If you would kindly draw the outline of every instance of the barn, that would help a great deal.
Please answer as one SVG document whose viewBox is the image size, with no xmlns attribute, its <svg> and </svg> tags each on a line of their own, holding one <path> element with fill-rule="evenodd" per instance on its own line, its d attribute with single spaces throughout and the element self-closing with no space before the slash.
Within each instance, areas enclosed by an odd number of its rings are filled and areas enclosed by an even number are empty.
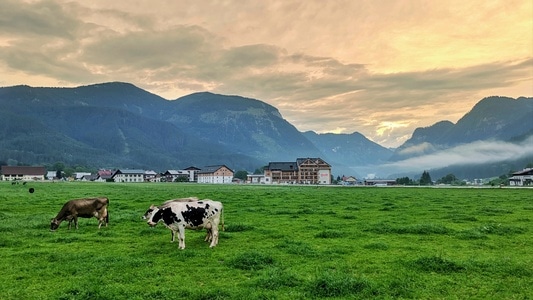
<svg viewBox="0 0 533 300">
<path fill-rule="evenodd" d="M 47 173 L 45 168 L 41 166 L 1 166 L 1 180 L 4 181 L 21 180 L 25 181 L 38 180 L 44 180 Z"/>
</svg>

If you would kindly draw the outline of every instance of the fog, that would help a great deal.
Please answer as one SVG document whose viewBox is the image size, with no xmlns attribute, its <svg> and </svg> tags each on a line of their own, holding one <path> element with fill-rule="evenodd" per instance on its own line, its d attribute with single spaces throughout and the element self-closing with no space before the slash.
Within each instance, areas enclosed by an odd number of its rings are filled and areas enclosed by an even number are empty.
<svg viewBox="0 0 533 300">
<path fill-rule="evenodd" d="M 479 141 L 454 147 L 444 150 L 437 151 L 432 153 L 395 162 L 388 163 L 377 166 L 367 166 L 359 168 L 353 168 L 361 175 L 373 173 L 378 177 L 385 178 L 394 174 L 421 173 L 425 170 L 430 170 L 439 169 L 451 166 L 461 166 L 473 164 L 488 164 L 511 160 L 515 160 L 533 155 L 533 136 L 519 143 L 513 143 L 501 141 Z M 424 145 L 425 149 L 429 145 Z"/>
</svg>

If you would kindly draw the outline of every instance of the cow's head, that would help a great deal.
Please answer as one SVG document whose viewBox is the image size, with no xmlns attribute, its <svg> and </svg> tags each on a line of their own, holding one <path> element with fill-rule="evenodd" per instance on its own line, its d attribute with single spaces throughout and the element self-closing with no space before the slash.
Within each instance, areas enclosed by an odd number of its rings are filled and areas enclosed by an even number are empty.
<svg viewBox="0 0 533 300">
<path fill-rule="evenodd" d="M 151 205 L 150 207 L 145 213 L 142 217 L 143 220 L 147 220 L 150 219 L 153 214 L 154 210 L 158 208 L 154 205 Z"/>
<path fill-rule="evenodd" d="M 51 220 L 50 226 L 50 230 L 53 231 L 54 231 L 59 227 L 60 221 L 56 220 L 58 219 L 55 219 L 55 218 Z"/>
<path fill-rule="evenodd" d="M 146 220 L 147 220 L 147 224 L 152 227 L 156 226 L 157 225 L 157 221 L 153 220 L 153 218 L 157 213 L 159 210 L 159 208 L 153 205 L 150 206 L 150 207 L 145 213 L 142 218 Z"/>
</svg>

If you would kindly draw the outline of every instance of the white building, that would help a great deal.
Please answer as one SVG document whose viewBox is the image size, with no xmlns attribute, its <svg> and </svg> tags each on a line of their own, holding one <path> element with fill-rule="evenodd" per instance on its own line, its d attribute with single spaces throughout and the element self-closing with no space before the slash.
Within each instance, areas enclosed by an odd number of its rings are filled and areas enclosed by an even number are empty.
<svg viewBox="0 0 533 300">
<path fill-rule="evenodd" d="M 89 176 L 92 174 L 88 172 L 75 172 L 73 175 L 76 181 L 77 180 L 82 180 L 84 176 Z"/>
<path fill-rule="evenodd" d="M 217 184 L 226 183 L 232 183 L 234 172 L 225 165 L 216 165 L 214 166 L 207 166 L 200 169 L 197 174 L 198 176 L 197 183 L 213 183 Z"/>
<path fill-rule="evenodd" d="M 533 185 L 533 168 L 526 168 L 521 171 L 513 173 L 511 177 L 509 179 L 509 185 L 512 186 L 518 186 Z"/>
<path fill-rule="evenodd" d="M 136 169 L 125 169 L 121 170 L 119 169 L 115 171 L 115 172 L 112 176 L 115 182 L 144 182 L 144 175 L 145 171 L 144 170 Z"/>
</svg>

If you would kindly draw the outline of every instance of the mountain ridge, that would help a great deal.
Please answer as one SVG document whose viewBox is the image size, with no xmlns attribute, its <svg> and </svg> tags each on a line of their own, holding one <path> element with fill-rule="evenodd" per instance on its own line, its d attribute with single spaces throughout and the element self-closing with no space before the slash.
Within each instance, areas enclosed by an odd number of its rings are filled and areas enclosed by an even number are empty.
<svg viewBox="0 0 533 300">
<path fill-rule="evenodd" d="M 300 132 L 282 116 L 278 109 L 260 100 L 233 95 L 220 95 L 207 92 L 198 92 L 172 100 L 168 100 L 146 91 L 130 83 L 110 82 L 70 88 L 29 87 L 24 85 L 0 88 L 1 127 L 0 136 L 0 161 L 8 161 L 12 163 L 51 164 L 61 159 L 66 163 L 102 167 L 141 168 L 164 170 L 223 163 L 238 170 L 252 171 L 274 161 L 293 161 L 299 157 L 322 157 L 333 166 L 333 174 L 362 176 L 373 166 L 445 150 L 451 147 L 481 139 L 494 139 L 512 141 L 526 140 L 533 132 L 533 125 L 527 117 L 533 110 L 533 98 L 486 97 L 479 102 L 456 123 L 441 121 L 424 128 L 417 128 L 410 139 L 394 151 L 376 144 L 357 132 L 349 134 L 319 134 L 312 131 Z M 459 134 L 469 131 L 468 136 Z"/>
</svg>

